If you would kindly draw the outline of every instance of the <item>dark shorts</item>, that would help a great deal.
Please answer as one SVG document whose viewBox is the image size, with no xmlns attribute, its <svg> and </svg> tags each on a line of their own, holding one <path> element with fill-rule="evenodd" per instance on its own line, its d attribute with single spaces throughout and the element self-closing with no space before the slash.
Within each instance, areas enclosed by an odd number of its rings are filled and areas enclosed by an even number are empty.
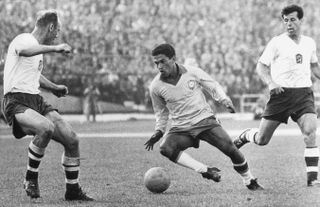
<svg viewBox="0 0 320 207">
<path fill-rule="evenodd" d="M 273 90 L 270 91 L 270 98 L 267 104 L 264 112 L 262 116 L 265 119 L 278 121 L 283 123 L 287 123 L 289 116 L 295 122 L 304 114 L 308 113 L 312 113 L 316 114 L 316 112 L 314 100 L 314 96 L 313 92 L 311 88 L 284 88 L 284 92 L 275 95 Z"/>
<path fill-rule="evenodd" d="M 167 140 L 173 142 L 179 141 L 180 140 L 175 138 L 180 137 L 185 137 L 185 139 L 189 139 L 193 141 L 192 147 L 197 148 L 199 147 L 199 143 L 200 139 L 199 140 L 198 135 L 207 130 L 209 130 L 216 127 L 221 126 L 220 124 L 214 116 L 213 116 L 206 118 L 190 127 L 186 128 L 176 128 L 174 127 L 170 129 L 165 138 L 165 140 Z M 179 145 L 183 145 L 183 143 L 176 143 Z"/>
<path fill-rule="evenodd" d="M 21 128 L 17 122 L 15 118 L 15 114 L 22 113 L 23 113 L 28 109 L 32 109 L 36 111 L 42 115 L 45 115 L 51 111 L 57 110 L 55 109 L 49 104 L 44 101 L 43 97 L 37 94 L 17 93 L 9 93 L 4 96 L 2 104 L 2 111 L 5 118 L 7 122 L 12 128 L 13 135 L 17 138 L 21 138 L 25 136 L 27 136 L 26 135 Z"/>
</svg>

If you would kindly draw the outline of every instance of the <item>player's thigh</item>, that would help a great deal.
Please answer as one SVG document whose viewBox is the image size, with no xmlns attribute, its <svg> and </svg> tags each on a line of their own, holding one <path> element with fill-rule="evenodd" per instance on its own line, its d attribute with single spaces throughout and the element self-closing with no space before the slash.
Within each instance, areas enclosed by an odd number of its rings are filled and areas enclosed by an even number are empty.
<svg viewBox="0 0 320 207">
<path fill-rule="evenodd" d="M 255 138 L 255 140 L 259 143 L 268 143 L 272 137 L 274 132 L 281 123 L 281 122 L 273 120 L 269 120 L 264 118 L 262 118 L 260 122 L 259 129 L 258 137 L 257 135 Z"/>
<path fill-rule="evenodd" d="M 316 114 L 312 113 L 305 113 L 307 114 L 303 114 L 297 121 L 297 125 L 298 124 L 301 130 L 302 134 L 309 136 L 315 136 L 316 131 L 317 127 L 317 118 Z"/>
<path fill-rule="evenodd" d="M 193 147 L 195 144 L 196 139 L 195 141 L 191 136 L 183 134 L 173 133 L 169 133 L 161 143 L 160 146 L 160 148 L 167 148 L 174 149 L 178 149 L 182 151 L 190 147 Z"/>
<path fill-rule="evenodd" d="M 65 121 L 59 113 L 55 111 L 50 111 L 49 113 L 45 115 L 46 117 L 54 123 L 55 129 L 52 139 L 56 141 L 65 145 L 73 144 L 78 142 L 78 138 L 77 138 L 76 134 L 69 123 Z"/>
<path fill-rule="evenodd" d="M 29 108 L 30 109 L 26 109 L 23 113 L 19 113 L 15 114 L 15 119 L 25 134 L 26 133 L 27 135 L 31 135 L 40 134 L 41 132 L 48 131 L 53 131 L 54 129 L 53 123 L 48 119 L 44 116 L 34 110 Z"/>
<path fill-rule="evenodd" d="M 216 147 L 222 151 L 225 152 L 229 150 L 229 148 L 234 147 L 232 140 L 228 133 L 220 126 L 218 126 L 211 129 L 205 131 L 198 135 L 199 139 L 203 140 Z"/>
</svg>

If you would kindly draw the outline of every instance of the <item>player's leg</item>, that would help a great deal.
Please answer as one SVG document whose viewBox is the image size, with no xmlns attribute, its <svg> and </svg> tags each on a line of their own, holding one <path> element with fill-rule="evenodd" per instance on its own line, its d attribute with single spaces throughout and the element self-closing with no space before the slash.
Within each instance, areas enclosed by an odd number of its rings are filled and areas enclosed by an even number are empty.
<svg viewBox="0 0 320 207">
<path fill-rule="evenodd" d="M 233 164 L 234 168 L 241 176 L 245 185 L 251 190 L 259 190 L 264 188 L 257 183 L 257 179 L 253 176 L 249 168 L 246 160 L 244 156 L 239 150 L 233 143 L 230 137 L 227 133 L 221 126 L 218 126 L 211 129 L 207 130 L 203 132 L 199 135 L 197 136 L 202 140 L 203 140 L 216 147 L 226 155 L 230 158 Z"/>
<path fill-rule="evenodd" d="M 272 137 L 274 132 L 281 123 L 281 122 L 274 120 L 270 120 L 263 118 L 262 117 L 259 128 L 250 128 L 245 130 L 234 140 L 234 144 L 235 144 L 237 148 L 241 148 L 244 145 L 249 142 L 254 143 L 258 145 L 267 145 Z"/>
<path fill-rule="evenodd" d="M 64 152 L 62 155 L 62 164 L 65 171 L 66 180 L 66 187 L 65 200 L 82 200 L 89 201 L 94 200 L 87 196 L 82 190 L 79 184 L 80 157 L 79 140 L 76 134 L 73 130 L 70 124 L 65 121 L 56 111 L 52 111 L 45 115 L 49 119 L 54 123 L 55 129 L 52 139 L 60 143 L 64 146 Z"/>
<path fill-rule="evenodd" d="M 190 147 L 194 147 L 198 141 L 191 137 L 187 135 L 183 135 L 176 133 L 169 133 L 164 139 L 160 145 L 160 153 L 167 158 L 173 162 L 179 164 L 179 165 L 193 170 L 201 174 L 205 178 L 214 180 L 215 182 L 219 182 L 221 178 L 220 171 L 219 169 L 213 167 L 209 167 L 206 165 L 196 160 L 184 151 L 185 150 Z"/>
<path fill-rule="evenodd" d="M 26 191 L 28 196 L 32 198 L 36 198 L 40 197 L 40 193 L 38 185 L 38 171 L 41 160 L 44 155 L 46 148 L 53 134 L 54 130 L 54 126 L 52 122 L 37 112 L 31 109 L 26 109 L 23 113 L 19 113 L 15 114 L 14 126 L 14 130 L 22 130 L 25 134 L 30 135 L 34 135 L 34 137 L 30 143 L 28 149 L 28 163 L 26 175 L 24 183 L 24 187 Z"/>
<path fill-rule="evenodd" d="M 318 180 L 318 173 L 319 149 L 316 142 L 316 138 L 317 120 L 316 114 L 312 113 L 307 113 L 303 115 L 302 115 L 297 121 L 302 133 L 306 147 L 304 153 L 305 160 L 306 164 L 307 176 L 307 184 L 308 186 L 312 186 L 316 184 L 320 184 Z"/>
</svg>

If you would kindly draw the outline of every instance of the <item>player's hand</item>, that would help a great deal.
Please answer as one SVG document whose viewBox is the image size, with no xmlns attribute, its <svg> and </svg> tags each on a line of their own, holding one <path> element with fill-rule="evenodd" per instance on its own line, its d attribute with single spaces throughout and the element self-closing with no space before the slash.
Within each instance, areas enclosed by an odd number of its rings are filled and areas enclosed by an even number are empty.
<svg viewBox="0 0 320 207">
<path fill-rule="evenodd" d="M 71 53 L 72 49 L 71 46 L 65 43 L 57 45 L 56 46 L 56 51 L 59 53 L 67 54 Z"/>
<path fill-rule="evenodd" d="M 57 88 L 53 90 L 52 91 L 53 94 L 58 97 L 62 97 L 67 95 L 68 94 L 68 90 L 67 86 L 63 85 L 57 85 Z"/>
<path fill-rule="evenodd" d="M 220 103 L 224 105 L 228 110 L 230 113 L 235 113 L 235 108 L 232 102 L 229 98 L 225 98 L 227 99 L 223 99 Z"/>
<path fill-rule="evenodd" d="M 270 90 L 270 94 L 272 95 L 275 94 L 279 94 L 285 91 L 284 90 L 279 84 L 278 84 L 272 81 L 268 84 L 269 88 L 272 88 L 272 90 Z"/>
<path fill-rule="evenodd" d="M 277 87 L 272 89 L 270 92 L 271 95 L 276 94 L 280 94 L 285 91 L 284 90 L 281 86 L 279 86 Z"/>
<path fill-rule="evenodd" d="M 144 145 L 145 145 L 145 150 L 146 148 L 149 152 L 149 150 L 153 150 L 153 147 L 156 142 L 158 142 L 163 135 L 164 134 L 160 131 L 158 129 L 151 137 Z"/>
</svg>

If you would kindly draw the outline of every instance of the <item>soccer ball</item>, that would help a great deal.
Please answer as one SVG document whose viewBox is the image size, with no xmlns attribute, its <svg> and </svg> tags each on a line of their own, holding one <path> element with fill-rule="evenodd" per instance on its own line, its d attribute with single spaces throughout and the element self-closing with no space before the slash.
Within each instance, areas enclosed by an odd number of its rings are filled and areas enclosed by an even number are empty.
<svg viewBox="0 0 320 207">
<path fill-rule="evenodd" d="M 145 173 L 144 178 L 144 184 L 148 190 L 154 193 L 161 193 L 168 189 L 170 185 L 170 179 L 168 174 L 163 168 L 159 167 L 155 167 L 151 168 Z"/>
</svg>

